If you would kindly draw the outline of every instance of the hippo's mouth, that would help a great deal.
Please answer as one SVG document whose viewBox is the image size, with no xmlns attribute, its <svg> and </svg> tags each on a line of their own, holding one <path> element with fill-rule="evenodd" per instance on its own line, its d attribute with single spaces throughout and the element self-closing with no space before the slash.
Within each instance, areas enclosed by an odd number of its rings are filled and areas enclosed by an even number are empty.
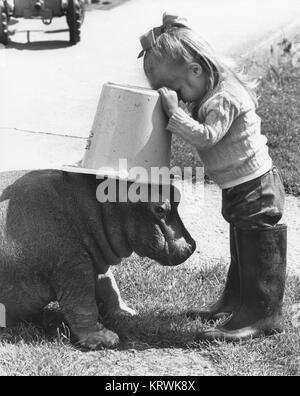
<svg viewBox="0 0 300 396">
<path fill-rule="evenodd" d="M 196 248 L 196 244 L 194 240 L 191 244 L 186 243 L 186 247 L 181 249 L 178 246 L 176 240 L 172 240 L 168 241 L 165 237 L 165 230 L 163 229 L 161 224 L 159 224 L 159 228 L 162 236 L 164 239 L 164 247 L 162 253 L 159 257 L 154 258 L 158 263 L 164 266 L 176 266 L 181 264 L 185 262 L 194 252 Z"/>
<path fill-rule="evenodd" d="M 169 244 L 166 240 L 165 244 L 164 253 L 163 257 L 160 257 L 155 260 L 160 264 L 164 266 L 176 266 L 181 264 L 185 262 L 194 252 L 196 248 L 196 244 L 194 240 L 191 246 L 190 244 L 183 250 L 181 252 L 175 251 L 175 253 L 170 252 Z"/>
</svg>

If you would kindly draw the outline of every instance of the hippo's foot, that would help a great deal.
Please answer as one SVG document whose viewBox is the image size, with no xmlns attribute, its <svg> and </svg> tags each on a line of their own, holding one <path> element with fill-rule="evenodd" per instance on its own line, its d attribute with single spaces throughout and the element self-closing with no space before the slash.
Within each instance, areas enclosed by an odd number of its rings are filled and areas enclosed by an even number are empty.
<svg viewBox="0 0 300 396">
<path fill-rule="evenodd" d="M 116 347 L 119 343 L 119 338 L 117 334 L 107 329 L 101 324 L 98 323 L 97 328 L 98 326 L 98 331 L 89 332 L 85 332 L 78 336 L 78 345 L 82 347 L 87 348 L 91 350 L 95 350 L 103 348 L 111 348 Z"/>
<path fill-rule="evenodd" d="M 133 309 L 127 306 L 125 302 L 123 300 L 120 304 L 120 305 L 116 311 L 115 314 L 119 315 L 123 315 L 133 317 L 137 315 L 137 312 Z"/>
</svg>

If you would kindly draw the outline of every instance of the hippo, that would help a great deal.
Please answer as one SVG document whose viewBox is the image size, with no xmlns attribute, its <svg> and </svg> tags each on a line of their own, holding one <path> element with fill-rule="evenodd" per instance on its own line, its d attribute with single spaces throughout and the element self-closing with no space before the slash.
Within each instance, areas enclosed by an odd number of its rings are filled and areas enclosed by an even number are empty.
<svg viewBox="0 0 300 396">
<path fill-rule="evenodd" d="M 102 181 L 91 175 L 79 174 L 57 170 L 37 170 L 25 172 L 9 172 L 0 174 L 0 304 L 5 307 L 7 326 L 32 317 L 37 314 L 52 301 L 57 301 L 77 345 L 92 350 L 102 347 L 115 347 L 119 342 L 118 335 L 104 327 L 100 319 L 104 312 L 112 314 L 121 312 L 131 315 L 136 314 L 122 299 L 110 267 L 121 263 L 122 258 L 128 257 L 134 252 L 143 257 L 148 257 L 165 266 L 174 266 L 186 261 L 195 250 L 195 242 L 184 226 L 177 211 L 178 203 L 173 197 L 165 198 L 161 192 L 158 202 L 100 202 L 96 198 L 96 191 Z"/>
</svg>

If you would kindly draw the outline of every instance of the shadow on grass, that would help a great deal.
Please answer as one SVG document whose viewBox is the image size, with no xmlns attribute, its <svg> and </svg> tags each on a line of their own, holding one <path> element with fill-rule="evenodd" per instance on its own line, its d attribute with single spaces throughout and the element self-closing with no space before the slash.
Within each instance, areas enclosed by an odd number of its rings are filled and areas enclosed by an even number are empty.
<svg viewBox="0 0 300 396">
<path fill-rule="evenodd" d="M 107 318 L 101 321 L 105 326 L 119 335 L 121 342 L 118 348 L 120 350 L 134 349 L 138 350 L 166 348 L 185 348 L 194 341 L 194 333 L 186 328 L 183 324 L 186 320 L 185 313 L 179 314 L 148 312 L 131 318 L 122 315 L 112 319 Z M 46 308 L 42 314 L 34 318 L 29 322 L 24 322 L 8 329 L 0 329 L 0 341 L 12 344 L 26 344 L 61 341 L 69 343 L 73 341 L 70 332 L 59 309 L 60 308 L 48 310 Z"/>
<path fill-rule="evenodd" d="M 119 335 L 121 342 L 118 350 L 123 351 L 133 349 L 140 351 L 148 349 L 177 348 L 187 349 L 195 346 L 194 338 L 196 333 L 212 325 L 199 319 L 193 320 L 186 315 L 187 310 L 196 309 L 216 299 L 224 283 L 226 272 L 226 267 L 217 264 L 214 268 L 197 270 L 185 269 L 168 269 L 157 266 L 146 271 L 147 261 L 145 261 L 140 273 L 136 272 L 138 268 L 133 265 L 119 270 L 119 275 L 124 274 L 124 283 L 121 287 L 121 291 L 130 305 L 141 312 L 135 317 L 121 315 L 111 318 L 99 319 L 105 326 Z M 39 315 L 30 322 L 20 324 L 12 328 L 0 330 L 0 341 L 12 344 L 41 344 L 47 342 L 61 342 L 69 344 L 71 340 L 69 327 L 65 324 L 57 303 L 52 303 Z M 300 302 L 300 279 L 293 275 L 288 276 L 284 308 L 285 316 L 285 335 L 279 336 L 286 341 L 293 338 L 296 330 L 291 327 L 292 312 L 291 307 Z M 246 342 L 245 345 L 256 346 L 265 339 Z M 231 347 L 221 344 L 215 349 L 226 350 Z M 146 282 L 149 278 L 155 286 L 152 290 Z M 197 344 L 197 348 L 207 350 L 207 345 Z M 174 286 L 169 291 L 165 291 L 170 284 Z M 178 285 L 174 284 L 174 279 L 179 280 Z M 139 279 L 141 286 L 134 282 Z M 156 274 L 156 282 L 151 278 Z M 134 268 L 136 279 L 131 271 Z M 202 293 L 195 293 L 199 288 Z M 145 278 L 141 279 L 143 273 Z"/>
<path fill-rule="evenodd" d="M 187 348 L 190 344 L 194 342 L 195 330 L 193 325 L 187 318 L 185 313 L 158 313 L 149 311 L 132 318 L 123 318 L 120 320 L 108 321 L 107 326 L 117 333 L 120 337 L 121 341 L 120 349 L 134 349 L 139 350 L 169 348 Z"/>
</svg>

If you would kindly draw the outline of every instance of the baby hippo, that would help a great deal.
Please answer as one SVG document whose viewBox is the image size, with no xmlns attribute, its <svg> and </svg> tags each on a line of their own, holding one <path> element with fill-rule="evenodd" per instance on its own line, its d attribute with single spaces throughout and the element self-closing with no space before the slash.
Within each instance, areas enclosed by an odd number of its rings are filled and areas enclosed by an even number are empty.
<svg viewBox="0 0 300 396">
<path fill-rule="evenodd" d="M 79 345 L 92 349 L 99 347 L 112 347 L 118 344 L 119 340 L 118 336 L 104 327 L 99 321 L 99 306 L 111 314 L 119 310 L 135 314 L 122 300 L 116 283 L 110 270 L 110 266 L 119 264 L 124 257 L 128 257 L 134 252 L 141 256 L 146 256 L 165 266 L 173 266 L 184 262 L 195 251 L 195 242 L 185 228 L 177 212 L 178 203 L 173 199 L 167 199 L 160 191 L 159 202 L 100 202 L 96 198 L 96 192 L 103 180 L 97 180 L 95 176 L 69 173 L 56 170 L 43 170 L 17 174 L 10 172 L 0 174 L 0 304 L 6 308 L 6 318 L 8 326 L 21 320 L 32 317 L 52 301 L 58 301 L 63 315 Z"/>
</svg>

